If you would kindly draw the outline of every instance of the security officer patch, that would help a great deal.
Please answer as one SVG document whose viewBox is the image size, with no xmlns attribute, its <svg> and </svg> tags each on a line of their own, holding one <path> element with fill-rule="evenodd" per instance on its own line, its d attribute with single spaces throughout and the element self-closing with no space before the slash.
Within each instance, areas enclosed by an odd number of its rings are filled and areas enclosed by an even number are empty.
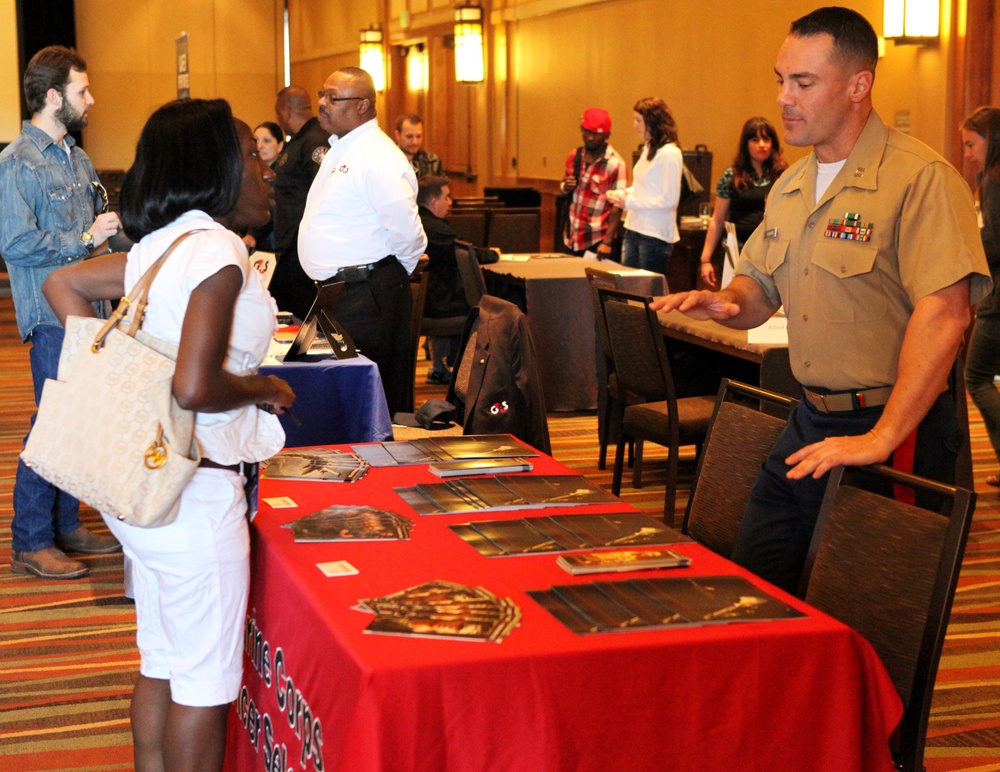
<svg viewBox="0 0 1000 772">
<path fill-rule="evenodd" d="M 321 146 L 314 149 L 311 156 L 311 160 L 318 165 L 322 163 L 324 157 L 329 148 L 327 147 Z"/>
</svg>

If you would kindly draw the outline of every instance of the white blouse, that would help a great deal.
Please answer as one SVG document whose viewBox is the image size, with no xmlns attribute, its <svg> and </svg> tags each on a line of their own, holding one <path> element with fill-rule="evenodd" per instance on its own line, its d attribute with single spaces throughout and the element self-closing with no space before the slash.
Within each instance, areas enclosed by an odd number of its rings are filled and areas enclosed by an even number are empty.
<svg viewBox="0 0 1000 772">
<path fill-rule="evenodd" d="M 237 298 L 225 367 L 228 371 L 241 375 L 254 373 L 266 355 L 276 328 L 276 305 L 255 271 L 250 270 L 246 247 L 239 237 L 201 211 L 189 211 L 167 226 L 146 236 L 132 248 L 127 259 L 125 275 L 126 294 L 130 291 L 148 267 L 162 255 L 178 236 L 192 230 L 205 229 L 183 241 L 165 261 L 152 285 L 143 330 L 162 339 L 178 345 L 190 296 L 197 286 L 229 264 L 239 267 L 244 277 L 243 286 Z M 260 461 L 271 457 L 283 447 L 285 436 L 277 417 L 250 405 L 222 412 L 197 414 L 195 431 L 203 456 L 221 464 L 229 465 L 244 461 Z"/>
<path fill-rule="evenodd" d="M 676 143 L 669 143 L 659 148 L 652 161 L 648 161 L 648 146 L 644 147 L 641 155 L 633 170 L 633 185 L 627 189 L 625 227 L 629 230 L 671 243 L 679 241 L 676 217 L 680 194 L 680 184 L 683 166 L 683 155 Z"/>
</svg>

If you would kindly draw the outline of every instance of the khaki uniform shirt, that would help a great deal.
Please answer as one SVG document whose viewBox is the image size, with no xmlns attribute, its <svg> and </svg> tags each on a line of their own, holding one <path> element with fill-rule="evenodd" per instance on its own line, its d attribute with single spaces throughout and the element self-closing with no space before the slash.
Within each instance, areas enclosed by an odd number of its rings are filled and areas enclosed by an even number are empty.
<svg viewBox="0 0 1000 772">
<path fill-rule="evenodd" d="M 792 165 L 777 181 L 768 198 L 764 220 L 744 246 L 737 272 L 755 279 L 773 304 L 783 303 L 788 320 L 789 353 L 793 374 L 802 385 L 838 391 L 878 387 L 895 384 L 900 348 L 916 301 L 971 275 L 970 303 L 976 303 L 990 291 L 991 281 L 980 238 L 971 190 L 955 169 L 925 145 L 885 125 L 873 110 L 846 162 L 816 205 L 817 160 L 814 152 Z"/>
</svg>

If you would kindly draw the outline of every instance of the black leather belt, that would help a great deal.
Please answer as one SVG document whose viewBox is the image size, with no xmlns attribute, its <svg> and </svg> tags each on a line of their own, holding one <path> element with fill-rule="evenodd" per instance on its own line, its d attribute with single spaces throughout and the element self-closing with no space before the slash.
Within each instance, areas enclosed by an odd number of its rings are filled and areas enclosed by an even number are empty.
<svg viewBox="0 0 1000 772">
<path fill-rule="evenodd" d="M 241 468 L 241 463 L 238 463 L 230 465 L 226 465 L 215 462 L 210 459 L 203 457 L 199 463 L 199 467 L 218 469 L 240 472 Z"/>
<path fill-rule="evenodd" d="M 823 413 L 846 412 L 881 406 L 886 404 L 892 392 L 893 386 L 888 386 L 869 389 L 823 394 L 803 387 L 803 392 L 806 399 L 813 407 Z"/>
<path fill-rule="evenodd" d="M 396 256 L 390 255 L 374 263 L 355 266 L 348 266 L 340 269 L 329 278 L 326 282 L 338 282 L 353 283 L 367 281 L 375 270 L 396 260 Z"/>
</svg>

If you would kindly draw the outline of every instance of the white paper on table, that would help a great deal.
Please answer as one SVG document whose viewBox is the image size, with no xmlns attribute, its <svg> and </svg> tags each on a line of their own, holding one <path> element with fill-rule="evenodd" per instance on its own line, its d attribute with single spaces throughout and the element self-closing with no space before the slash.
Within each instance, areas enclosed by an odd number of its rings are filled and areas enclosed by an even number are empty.
<svg viewBox="0 0 1000 772">
<path fill-rule="evenodd" d="M 766 322 L 758 327 L 747 330 L 748 343 L 755 344 L 773 344 L 788 345 L 787 326 L 787 317 L 783 314 L 777 313 Z"/>
<path fill-rule="evenodd" d="M 596 251 L 592 250 L 587 250 L 583 253 L 582 258 L 588 260 L 594 260 L 596 261 L 600 259 Z"/>
</svg>

